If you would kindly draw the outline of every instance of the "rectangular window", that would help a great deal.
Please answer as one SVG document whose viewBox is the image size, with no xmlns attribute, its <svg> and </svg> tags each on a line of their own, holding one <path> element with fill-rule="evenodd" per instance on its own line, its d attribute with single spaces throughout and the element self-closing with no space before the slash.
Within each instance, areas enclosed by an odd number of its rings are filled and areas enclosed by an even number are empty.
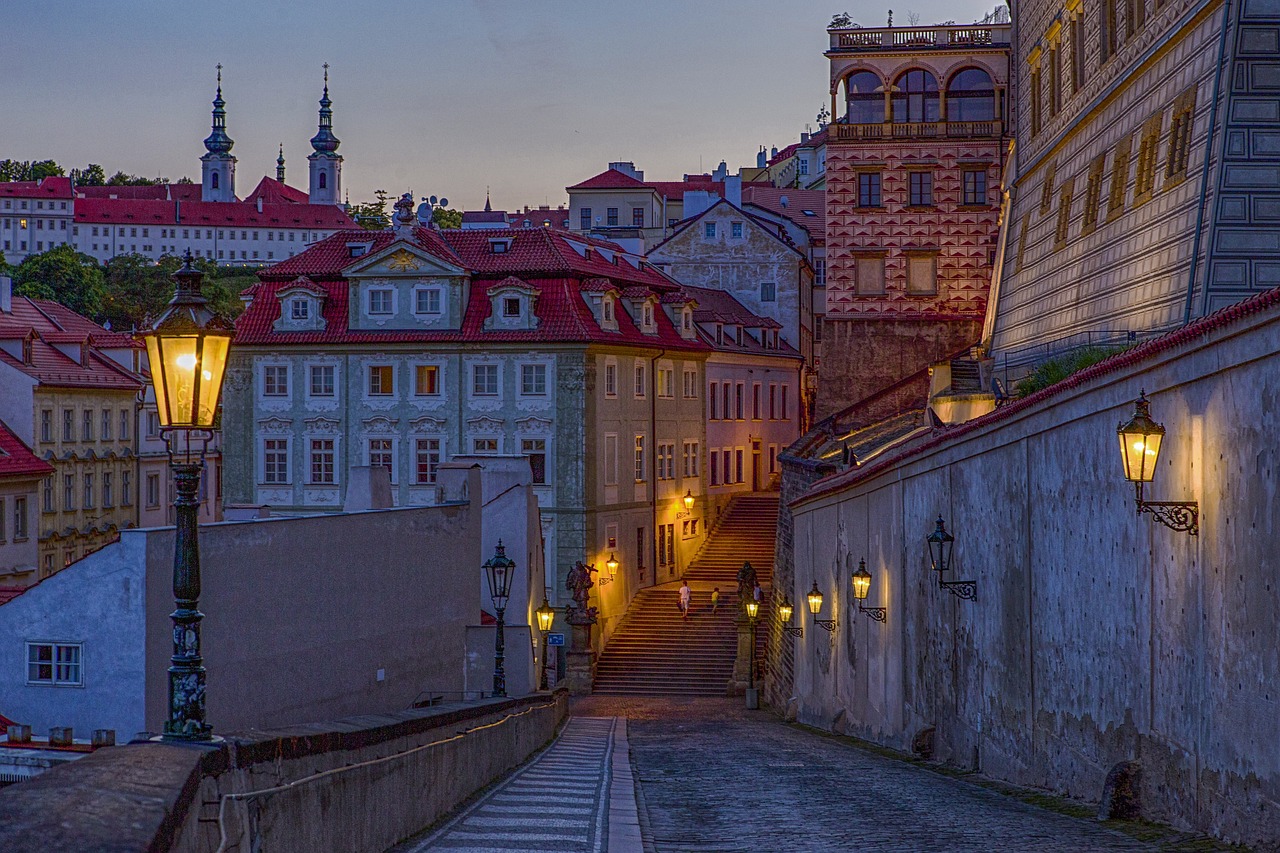
<svg viewBox="0 0 1280 853">
<path fill-rule="evenodd" d="M 1106 63 L 1115 50 L 1115 37 L 1117 30 L 1116 24 L 1117 15 L 1116 0 L 1101 0 L 1099 19 L 1099 35 L 1100 39 L 1099 52 L 1099 63 Z"/>
<path fill-rule="evenodd" d="M 547 395 L 546 364 L 522 364 L 521 369 L 521 395 L 526 396 L 543 396 Z"/>
<path fill-rule="evenodd" d="M 288 439 L 264 439 L 264 472 L 263 483 L 268 484 L 278 485 L 289 483 L 288 452 Z M 150 495 L 151 485 L 149 480 L 148 485 L 148 494 Z"/>
<path fill-rule="evenodd" d="M 1057 41 L 1051 41 L 1048 48 L 1049 86 L 1049 108 L 1050 116 L 1056 116 L 1061 107 L 1061 83 L 1060 48 Z"/>
<path fill-rule="evenodd" d="M 675 566 L 675 544 L 674 523 L 670 523 L 666 525 L 666 559 L 669 566 Z"/>
<path fill-rule="evenodd" d="M 474 438 L 472 444 L 472 452 L 476 454 L 495 454 L 499 452 L 499 442 L 497 438 Z"/>
<path fill-rule="evenodd" d="M 14 497 L 13 536 L 15 541 L 25 540 L 29 537 L 28 524 L 28 499 L 24 497 Z M 4 514 L 0 509 L 0 519 Z M 2 531 L 0 531 L 0 537 L 2 537 Z"/>
<path fill-rule="evenodd" d="M 130 432 L 130 410 L 124 409 L 120 409 L 120 424 L 119 437 L 121 441 L 128 441 Z"/>
<path fill-rule="evenodd" d="M 498 396 L 498 372 L 499 366 L 495 364 L 475 364 L 473 368 L 473 381 L 472 392 L 473 396 Z"/>
<path fill-rule="evenodd" d="M 742 238 L 744 234 L 743 223 L 741 222 L 735 221 L 731 223 L 731 238 Z"/>
<path fill-rule="evenodd" d="M 1116 145 L 1112 166 L 1107 221 L 1111 221 L 1123 213 L 1128 180 L 1132 141 L 1132 133 L 1122 138 Z"/>
<path fill-rule="evenodd" d="M 855 287 L 857 295 L 883 295 L 885 291 L 885 256 L 877 255 L 875 256 L 857 256 L 855 262 Z"/>
<path fill-rule="evenodd" d="M 642 362 L 637 362 L 634 369 L 634 396 L 638 398 L 643 398 L 646 394 L 646 375 L 645 366 Z"/>
<path fill-rule="evenodd" d="M 688 478 L 699 476 L 699 443 L 695 441 L 684 441 L 682 451 L 682 476 Z"/>
<path fill-rule="evenodd" d="M 632 227 L 644 227 L 645 219 L 644 208 L 638 207 L 632 207 Z"/>
<path fill-rule="evenodd" d="M 102 474 L 102 506 L 105 508 L 113 508 L 114 502 L 112 472 L 104 471 Z"/>
<path fill-rule="evenodd" d="M 698 387 L 697 376 L 696 370 L 691 370 L 687 369 L 683 371 L 683 396 L 687 399 L 696 399 Z"/>
<path fill-rule="evenodd" d="M 438 289 L 425 289 L 416 291 L 416 303 L 415 307 L 416 313 L 423 314 L 441 314 L 441 291 Z"/>
<path fill-rule="evenodd" d="M 775 473 L 777 469 L 777 451 L 778 449 L 776 445 L 770 445 L 768 449 L 768 470 L 770 474 Z"/>
<path fill-rule="evenodd" d="M 722 458 L 722 480 L 723 484 L 728 485 L 734 483 L 732 476 L 732 449 L 724 449 L 721 454 Z"/>
<path fill-rule="evenodd" d="M 962 172 L 963 188 L 963 205 L 988 205 L 987 188 L 987 170 L 966 170 Z"/>
<path fill-rule="evenodd" d="M 744 451 L 741 447 L 735 450 L 735 482 L 742 483 L 745 481 L 744 474 Z"/>
<path fill-rule="evenodd" d="M 1131 38 L 1145 23 L 1146 9 L 1144 0 L 1126 0 L 1126 37 Z"/>
<path fill-rule="evenodd" d="M 616 485 L 618 477 L 618 436 L 614 434 L 605 434 L 604 439 L 604 471 L 605 485 Z"/>
<path fill-rule="evenodd" d="M 94 507 L 94 473 L 83 473 L 82 509 L 90 509 Z"/>
<path fill-rule="evenodd" d="M 1069 177 L 1062 182 L 1060 191 L 1058 212 L 1055 226 L 1054 249 L 1056 250 L 1064 247 L 1067 241 L 1073 197 L 1074 178 Z"/>
<path fill-rule="evenodd" d="M 1026 252 L 1031 215 L 1027 212 L 1022 220 L 1016 254 L 1014 258 L 1017 269 L 1021 270 L 1024 269 L 1027 261 Z"/>
<path fill-rule="evenodd" d="M 73 474 L 64 474 L 63 479 L 63 486 L 64 492 L 62 506 L 63 504 L 63 511 L 73 511 L 75 508 L 75 498 L 74 491 L 75 487 Z"/>
<path fill-rule="evenodd" d="M 752 390 L 752 419 L 757 420 L 762 419 L 762 387 L 760 383 L 753 383 Z"/>
<path fill-rule="evenodd" d="M 762 282 L 760 286 L 760 297 L 762 302 L 772 302 L 776 301 L 776 283 L 772 282 Z"/>
<path fill-rule="evenodd" d="M 368 444 L 368 463 L 371 468 L 381 467 L 386 469 L 388 473 L 394 475 L 393 450 L 392 439 L 369 439 Z"/>
<path fill-rule="evenodd" d="M 735 385 L 735 407 L 734 405 L 735 417 L 738 420 L 744 420 L 745 410 L 745 383 L 738 381 Z"/>
<path fill-rule="evenodd" d="M 52 410 L 41 410 L 41 442 L 52 442 Z"/>
<path fill-rule="evenodd" d="M 605 395 L 612 398 L 617 396 L 617 365 L 612 363 L 607 363 L 604 368 L 605 372 L 604 374 L 605 378 L 604 385 Z"/>
<path fill-rule="evenodd" d="M 288 384 L 288 367 L 281 365 L 269 365 L 263 367 L 263 396 L 288 396 L 289 391 Z"/>
<path fill-rule="evenodd" d="M 636 435 L 634 449 L 634 479 L 637 483 L 646 481 L 645 438 L 643 435 Z"/>
<path fill-rule="evenodd" d="M 726 381 L 722 383 L 722 419 L 729 420 L 733 418 L 731 405 L 732 387 L 730 382 Z"/>
<path fill-rule="evenodd" d="M 55 511 L 54 502 L 54 476 L 50 475 L 43 480 L 42 487 L 42 511 L 47 513 Z"/>
<path fill-rule="evenodd" d="M 82 432 L 81 430 L 82 441 L 88 442 L 93 440 L 93 411 L 85 409 L 82 413 Z"/>
<path fill-rule="evenodd" d="M 718 419 L 718 382 L 709 382 L 708 401 L 708 416 L 709 420 L 714 420 Z"/>
<path fill-rule="evenodd" d="M 131 472 L 127 470 L 121 471 L 121 489 L 120 502 L 122 506 L 131 506 L 133 502 L 131 486 Z"/>
<path fill-rule="evenodd" d="M 108 409 L 104 409 L 101 413 L 101 427 L 100 436 L 102 441 L 110 441 L 112 438 L 112 411 Z"/>
<path fill-rule="evenodd" d="M 645 563 L 647 548 L 647 541 L 646 530 L 643 526 L 636 528 L 636 542 L 637 570 L 642 576 L 645 567 Z"/>
<path fill-rule="evenodd" d="M 1160 135 L 1162 128 L 1163 110 L 1148 118 L 1143 126 L 1139 145 L 1135 175 L 1134 206 L 1139 206 L 1152 198 L 1154 192 L 1157 169 L 1157 161 Z"/>
<path fill-rule="evenodd" d="M 336 483 L 335 470 L 335 439 L 312 439 L 310 443 L 310 483 L 320 485 L 331 485 Z"/>
<path fill-rule="evenodd" d="M 619 222 L 619 209 L 615 207 L 609 207 L 606 211 L 606 222 L 607 226 L 614 227 L 618 226 Z"/>
<path fill-rule="evenodd" d="M 658 534 L 657 547 L 657 563 L 658 567 L 665 567 L 667 564 L 666 558 L 667 544 L 667 525 L 659 524 L 657 530 Z"/>
<path fill-rule="evenodd" d="M 1166 189 L 1185 178 L 1187 173 L 1197 88 L 1193 86 L 1178 96 L 1173 105 L 1164 185 Z"/>
<path fill-rule="evenodd" d="M 1029 78 L 1030 112 L 1030 132 L 1033 137 L 1040 132 L 1042 122 L 1041 111 L 1041 68 L 1037 61 L 1031 68 Z"/>
<path fill-rule="evenodd" d="M 291 319 L 297 321 L 307 320 L 309 317 L 309 301 L 303 298 L 294 298 L 290 302 Z"/>
<path fill-rule="evenodd" d="M 415 370 L 415 396 L 434 396 L 440 394 L 439 377 L 439 367 L 435 365 L 416 365 Z"/>
<path fill-rule="evenodd" d="M 310 383 L 310 395 L 316 397 L 331 397 L 335 395 L 335 368 L 331 365 L 312 365 L 309 369 Z"/>
<path fill-rule="evenodd" d="M 657 385 L 657 393 L 659 398 L 674 398 L 674 369 L 670 368 L 661 368 L 656 371 Z"/>
<path fill-rule="evenodd" d="M 7 516 L 5 514 L 5 502 L 3 498 L 0 498 L 0 543 L 4 543 L 6 536 L 6 528 L 5 528 Z"/>
<path fill-rule="evenodd" d="M 909 206 L 928 206 L 933 204 L 932 193 L 932 172 L 909 172 Z"/>
<path fill-rule="evenodd" d="M 705 237 L 711 239 L 716 237 L 717 230 L 716 227 L 717 222 L 707 222 L 704 226 L 704 231 Z"/>
<path fill-rule="evenodd" d="M 146 504 L 148 508 L 154 508 L 159 506 L 160 500 L 160 479 L 158 474 L 147 474 L 146 483 Z"/>
<path fill-rule="evenodd" d="M 709 464 L 710 462 L 709 479 L 710 485 L 714 486 L 719 484 L 719 462 L 720 454 L 718 450 L 712 449 L 709 453 Z"/>
<path fill-rule="evenodd" d="M 785 421 L 789 419 L 788 404 L 788 385 L 782 385 L 780 389 L 781 397 L 780 396 L 781 406 L 781 419 Z"/>
<path fill-rule="evenodd" d="M 1105 152 L 1096 157 L 1091 164 L 1087 180 L 1081 231 L 1082 236 L 1089 234 L 1096 230 L 1101 199 L 1101 195 L 1106 156 Z"/>
<path fill-rule="evenodd" d="M 394 392 L 394 374 L 392 366 L 388 365 L 369 366 L 368 375 L 369 379 L 368 392 L 370 396 L 391 396 Z"/>
<path fill-rule="evenodd" d="M 657 476 L 658 480 L 674 479 L 675 473 L 674 453 L 675 447 L 674 442 L 662 442 L 657 444 Z"/>
<path fill-rule="evenodd" d="M 434 484 L 437 479 L 437 473 L 441 460 L 441 440 L 437 438 L 427 438 L 425 439 L 417 439 L 415 443 L 415 483 L 420 484 Z"/>
<path fill-rule="evenodd" d="M 588 207 L 580 208 L 580 230 L 590 230 L 592 223 L 592 209 Z"/>
<path fill-rule="evenodd" d="M 28 665 L 27 684 L 58 686 L 79 686 L 83 684 L 81 662 L 82 645 L 78 644 L 38 643 L 27 643 L 27 661 Z"/>
<path fill-rule="evenodd" d="M 507 297 L 502 299 L 503 313 L 503 317 L 513 318 L 521 316 L 521 300 L 517 297 Z"/>
<path fill-rule="evenodd" d="M 392 313 L 392 290 L 388 289 L 371 289 L 368 293 L 368 302 L 369 306 L 368 310 L 370 315 L 387 315 Z"/>
<path fill-rule="evenodd" d="M 521 439 L 521 453 L 528 458 L 532 472 L 532 483 L 537 484 L 546 484 L 546 439 Z"/>
<path fill-rule="evenodd" d="M 877 172 L 864 172 L 858 174 L 858 187 L 859 191 L 858 206 L 863 207 L 881 207 L 881 175 Z"/>
</svg>

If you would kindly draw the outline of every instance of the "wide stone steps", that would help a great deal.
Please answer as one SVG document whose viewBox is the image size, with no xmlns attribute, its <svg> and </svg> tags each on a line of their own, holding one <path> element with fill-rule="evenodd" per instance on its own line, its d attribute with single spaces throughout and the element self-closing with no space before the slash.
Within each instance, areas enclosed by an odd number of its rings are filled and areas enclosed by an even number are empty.
<svg viewBox="0 0 1280 853">
<path fill-rule="evenodd" d="M 763 587 L 770 586 L 777 514 L 777 494 L 736 497 L 684 575 L 693 592 L 691 614 L 686 621 L 679 610 L 679 584 L 671 584 L 647 589 L 638 593 L 598 661 L 594 692 L 609 695 L 723 696 L 733 673 L 737 641 L 737 574 L 745 560 L 751 562 Z M 714 614 L 710 608 L 710 593 L 717 586 L 721 590 L 720 606 Z M 764 635 L 761 631 L 757 643 L 758 655 Z"/>
</svg>

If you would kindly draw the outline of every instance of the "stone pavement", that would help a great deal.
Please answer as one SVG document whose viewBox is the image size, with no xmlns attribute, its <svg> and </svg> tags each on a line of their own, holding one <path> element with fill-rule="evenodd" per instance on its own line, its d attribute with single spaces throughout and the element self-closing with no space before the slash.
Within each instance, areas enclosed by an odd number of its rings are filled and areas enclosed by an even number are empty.
<svg viewBox="0 0 1280 853">
<path fill-rule="evenodd" d="M 641 816 L 646 850 L 728 853 L 732 851 L 872 851 L 1099 851 L 1155 849 L 1101 825 L 1032 806 L 976 785 L 862 750 L 851 744 L 783 724 L 766 711 L 746 711 L 741 699 L 648 699 L 592 696 L 572 700 L 571 713 L 627 717 L 632 761 L 642 794 Z"/>
<path fill-rule="evenodd" d="M 556 853 L 642 853 L 635 801 L 635 787 L 628 759 L 627 720 L 578 716 L 569 720 L 553 744 L 517 770 L 428 837 L 396 847 L 396 853 L 513 853 L 517 851 Z"/>
</svg>

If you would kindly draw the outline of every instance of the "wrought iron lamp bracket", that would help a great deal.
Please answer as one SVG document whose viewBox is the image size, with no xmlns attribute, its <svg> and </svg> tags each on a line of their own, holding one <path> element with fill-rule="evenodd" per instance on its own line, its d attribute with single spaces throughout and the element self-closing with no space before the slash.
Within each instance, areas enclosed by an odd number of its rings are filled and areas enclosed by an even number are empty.
<svg viewBox="0 0 1280 853">
<path fill-rule="evenodd" d="M 976 581 L 969 580 L 955 581 L 945 581 L 940 578 L 939 581 L 940 588 L 946 589 L 954 595 L 965 600 L 976 600 Z"/>
<path fill-rule="evenodd" d="M 834 633 L 837 626 L 836 619 L 828 620 L 820 619 L 815 617 L 814 620 L 815 624 L 822 627 L 830 633 Z"/>
<path fill-rule="evenodd" d="M 784 632 L 793 636 L 799 637 L 803 637 L 803 628 L 799 626 L 787 625 L 782 625 L 781 627 Z"/>
<path fill-rule="evenodd" d="M 1139 481 L 1136 485 L 1136 505 L 1138 514 L 1147 513 L 1152 515 L 1153 519 L 1174 531 L 1185 532 L 1193 536 L 1199 536 L 1199 515 L 1198 502 L 1148 501 L 1143 500 L 1143 484 Z"/>
<path fill-rule="evenodd" d="M 859 612 L 865 613 L 870 616 L 873 620 L 883 623 L 887 621 L 887 608 L 883 607 L 872 607 L 870 608 L 859 605 Z"/>
</svg>

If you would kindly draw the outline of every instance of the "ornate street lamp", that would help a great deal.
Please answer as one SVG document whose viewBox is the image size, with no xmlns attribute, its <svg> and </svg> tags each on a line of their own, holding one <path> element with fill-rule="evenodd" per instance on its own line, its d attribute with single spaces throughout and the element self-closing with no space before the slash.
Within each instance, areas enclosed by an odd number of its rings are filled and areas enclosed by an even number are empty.
<svg viewBox="0 0 1280 853">
<path fill-rule="evenodd" d="M 788 598 L 784 597 L 783 601 L 778 605 L 777 610 L 782 630 L 787 633 L 796 636 L 803 636 L 803 628 L 799 626 L 794 626 L 790 624 L 794 609 L 793 605 Z"/>
<path fill-rule="evenodd" d="M 1135 413 L 1127 423 L 1119 425 L 1117 430 L 1125 478 L 1135 484 L 1137 513 L 1150 513 L 1155 520 L 1176 531 L 1182 531 L 1197 536 L 1199 511 L 1197 502 L 1145 501 L 1143 497 L 1144 483 L 1152 483 L 1165 431 L 1163 425 L 1154 422 L 1150 416 L 1149 403 L 1143 390 L 1135 404 Z"/>
<path fill-rule="evenodd" d="M 865 559 L 860 559 L 859 567 L 851 576 L 854 597 L 858 602 L 858 610 L 869 615 L 873 619 L 882 623 L 886 622 L 887 609 L 883 607 L 875 607 L 869 608 L 862 605 L 867 598 L 872 578 L 865 565 Z"/>
<path fill-rule="evenodd" d="M 748 709 L 758 707 L 758 698 L 755 694 L 754 674 L 756 666 L 756 650 L 757 646 L 756 629 L 760 606 L 760 603 L 752 598 L 745 603 L 745 608 L 751 624 L 751 650 L 748 660 L 749 677 L 748 688 Z"/>
<path fill-rule="evenodd" d="M 937 573 L 940 587 L 963 599 L 972 600 L 976 598 L 976 582 L 971 580 L 953 581 L 943 581 L 943 575 L 952 568 L 952 554 L 954 537 L 946 531 L 943 518 L 939 515 L 934 531 L 926 537 L 929 550 L 932 569 Z"/>
<path fill-rule="evenodd" d="M 515 571 L 515 562 L 506 556 L 504 547 L 500 539 L 495 548 L 494 556 L 485 562 L 482 567 L 487 575 L 491 599 L 496 613 L 495 664 L 493 680 L 493 692 L 495 696 L 506 696 L 504 657 L 505 646 L 504 635 L 504 616 Z"/>
<path fill-rule="evenodd" d="M 232 325 L 209 310 L 200 289 L 203 273 L 193 266 L 194 257 L 188 249 L 182 266 L 174 275 L 176 291 L 168 306 L 144 335 L 160 425 L 176 487 L 175 512 L 175 550 L 173 588 L 176 607 L 171 616 L 173 623 L 173 653 L 169 670 L 169 715 L 162 738 L 177 741 L 206 741 L 212 739 L 212 727 L 205 721 L 205 672 L 200 647 L 200 627 L 203 615 L 197 607 L 201 588 L 198 542 L 199 481 L 208 444 L 211 440 L 233 333 Z"/>
<path fill-rule="evenodd" d="M 807 595 L 807 602 L 815 623 L 830 632 L 834 632 L 836 628 L 836 620 L 826 620 L 818 618 L 818 615 L 821 611 L 824 598 L 817 585 L 815 579 L 812 589 Z"/>
<path fill-rule="evenodd" d="M 690 511 L 692 510 L 695 502 L 695 498 L 691 493 L 691 489 L 686 491 L 686 495 L 682 499 L 685 510 Z"/>
<path fill-rule="evenodd" d="M 611 579 L 615 577 L 620 564 L 613 552 L 611 552 L 608 559 L 604 562 L 610 574 Z"/>
<path fill-rule="evenodd" d="M 542 636 L 542 669 L 540 679 L 540 689 L 544 690 L 548 689 L 547 668 L 547 636 L 551 629 L 554 620 L 555 610 L 544 595 L 544 600 L 541 606 L 535 611 L 540 632 Z"/>
</svg>

